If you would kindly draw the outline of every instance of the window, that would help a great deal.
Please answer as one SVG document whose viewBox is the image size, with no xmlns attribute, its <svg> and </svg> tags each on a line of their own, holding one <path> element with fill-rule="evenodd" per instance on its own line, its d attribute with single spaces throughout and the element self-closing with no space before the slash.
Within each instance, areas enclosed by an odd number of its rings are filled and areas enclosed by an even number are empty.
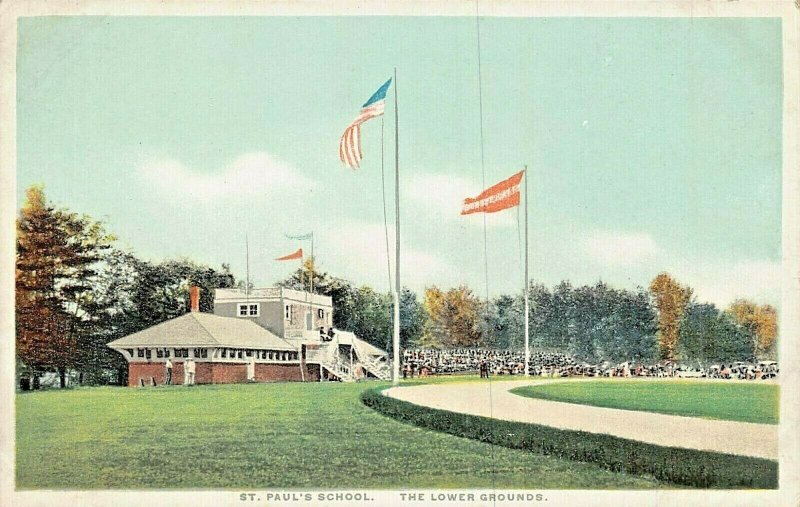
<svg viewBox="0 0 800 507">
<path fill-rule="evenodd" d="M 208 353 L 206 348 L 194 348 L 193 352 L 193 356 L 197 358 L 206 358 L 208 357 Z"/>
<path fill-rule="evenodd" d="M 164 350 L 164 356 L 167 358 L 171 357 L 170 356 L 170 349 L 166 348 Z"/>
<path fill-rule="evenodd" d="M 152 356 L 152 350 L 148 348 L 149 349 L 145 349 L 146 359 L 150 359 Z"/>
<path fill-rule="evenodd" d="M 163 358 L 164 353 L 163 350 L 163 349 L 158 348 L 160 349 L 156 349 L 156 354 L 157 358 Z"/>
<path fill-rule="evenodd" d="M 184 348 L 180 349 L 175 349 L 175 357 L 178 358 L 188 358 L 188 349 Z"/>
<path fill-rule="evenodd" d="M 246 352 L 246 356 L 248 357 L 252 357 L 253 353 L 253 351 L 251 350 L 247 350 Z"/>
<path fill-rule="evenodd" d="M 285 308 L 285 319 L 290 320 L 291 320 L 291 312 L 290 305 L 286 305 Z"/>
<path fill-rule="evenodd" d="M 137 350 L 137 357 L 142 358 L 144 357 L 144 349 L 140 348 L 138 349 Z"/>
<path fill-rule="evenodd" d="M 325 314 L 324 310 L 322 309 L 318 309 L 318 317 L 319 319 L 323 319 Z"/>
<path fill-rule="evenodd" d="M 256 303 L 238 303 L 238 317 L 256 317 L 260 315 L 260 304 Z"/>
<path fill-rule="evenodd" d="M 241 359 L 243 356 L 243 351 L 240 349 L 238 349 L 237 352 L 237 358 Z"/>
<path fill-rule="evenodd" d="M 223 358 L 227 358 L 227 349 L 222 349 L 221 353 L 221 357 Z"/>
</svg>

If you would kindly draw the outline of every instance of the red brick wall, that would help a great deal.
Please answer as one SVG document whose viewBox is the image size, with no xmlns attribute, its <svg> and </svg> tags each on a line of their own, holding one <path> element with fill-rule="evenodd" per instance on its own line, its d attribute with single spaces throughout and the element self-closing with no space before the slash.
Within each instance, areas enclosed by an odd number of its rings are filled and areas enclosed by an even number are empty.
<svg viewBox="0 0 800 507">
<path fill-rule="evenodd" d="M 234 383 L 247 382 L 247 365 L 242 363 L 210 363 L 212 370 L 212 382 L 216 384 L 229 383 Z"/>
<path fill-rule="evenodd" d="M 247 363 L 220 363 L 196 362 L 195 384 L 205 384 L 242 383 L 247 382 Z M 298 381 L 302 380 L 300 364 L 273 364 L 255 363 L 256 382 Z M 144 379 L 146 387 L 151 385 L 151 377 L 155 377 L 157 385 L 163 385 L 165 381 L 165 367 L 163 362 L 154 363 L 150 362 L 131 362 L 129 366 L 129 387 L 136 387 L 140 385 L 140 379 Z M 183 385 L 184 375 L 182 362 L 173 361 L 172 385 Z M 319 381 L 320 377 L 319 364 L 305 365 L 305 381 L 310 382 Z"/>
<path fill-rule="evenodd" d="M 302 381 L 301 368 L 299 364 L 261 364 L 257 363 L 255 369 L 256 381 L 261 382 L 290 381 Z M 319 365 L 305 365 L 305 381 L 319 381 Z"/>
<path fill-rule="evenodd" d="M 209 384 L 214 383 L 213 376 L 213 367 L 215 363 L 203 362 L 199 362 L 195 361 L 195 384 Z M 183 379 L 182 374 L 181 376 L 181 382 Z"/>
<path fill-rule="evenodd" d="M 146 386 L 151 385 L 151 377 L 155 377 L 156 383 L 161 386 L 164 383 L 166 370 L 163 362 L 157 363 L 135 363 L 131 362 L 129 365 L 128 386 L 133 387 L 140 386 L 140 379 L 144 380 Z"/>
<path fill-rule="evenodd" d="M 133 387 L 140 386 L 140 379 L 144 379 L 146 387 L 151 385 L 151 377 L 155 377 L 157 385 L 163 385 L 166 380 L 166 370 L 164 362 L 130 362 L 129 367 L 128 386 Z M 210 370 L 210 363 L 196 363 L 195 383 L 211 383 Z M 183 364 L 182 362 L 173 361 L 172 384 L 175 385 L 183 384 L 184 377 Z M 204 377 L 201 381 L 201 375 L 205 373 Z M 208 369 L 208 373 L 204 372 Z"/>
</svg>

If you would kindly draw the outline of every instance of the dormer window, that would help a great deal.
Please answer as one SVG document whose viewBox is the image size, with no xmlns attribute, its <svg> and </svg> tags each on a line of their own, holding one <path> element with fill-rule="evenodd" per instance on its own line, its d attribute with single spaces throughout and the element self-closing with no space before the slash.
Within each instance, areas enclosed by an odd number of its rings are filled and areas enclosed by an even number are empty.
<svg viewBox="0 0 800 507">
<path fill-rule="evenodd" d="M 240 317 L 256 317 L 260 315 L 260 305 L 257 303 L 239 303 L 238 306 L 238 310 L 237 315 Z"/>
</svg>

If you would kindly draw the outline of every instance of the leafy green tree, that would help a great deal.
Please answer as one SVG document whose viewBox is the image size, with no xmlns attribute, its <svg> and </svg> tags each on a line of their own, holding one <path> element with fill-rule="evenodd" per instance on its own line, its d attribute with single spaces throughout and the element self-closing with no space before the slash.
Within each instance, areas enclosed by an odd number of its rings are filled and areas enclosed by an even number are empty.
<svg viewBox="0 0 800 507">
<path fill-rule="evenodd" d="M 400 341 L 401 348 L 406 348 L 419 341 L 422 335 L 425 322 L 427 316 L 422 304 L 418 299 L 416 293 L 406 287 L 403 287 L 400 294 Z"/>
<path fill-rule="evenodd" d="M 102 381 L 110 368 L 118 371 L 118 382 L 124 383 L 128 365 L 120 355 L 110 350 L 106 345 L 110 341 L 185 314 L 190 309 L 189 287 L 195 285 L 200 287 L 200 311 L 213 312 L 214 289 L 219 288 L 228 288 L 236 286 L 236 281 L 227 264 L 218 269 L 196 263 L 188 259 L 168 260 L 157 264 L 139 259 L 131 253 L 112 249 L 104 258 L 97 279 L 93 285 L 91 295 L 93 299 L 104 305 L 108 309 L 102 315 L 101 321 L 91 343 L 87 345 L 91 362 L 87 367 L 91 376 L 89 381 Z"/>
<path fill-rule="evenodd" d="M 752 346 L 754 338 L 752 332 L 744 326 L 737 325 L 732 315 L 728 312 L 721 312 L 712 304 L 706 303 L 702 304 L 690 303 L 687 307 L 681 326 L 678 353 L 679 360 L 705 366 L 715 363 L 720 363 L 738 361 L 748 361 L 753 359 L 753 350 Z"/>
<path fill-rule="evenodd" d="M 545 342 L 546 346 L 566 350 L 570 348 L 571 343 L 575 341 L 576 331 L 575 324 L 577 307 L 575 299 L 576 295 L 575 291 L 569 281 L 561 281 L 554 289 L 552 295 L 552 305 L 550 310 L 547 314 L 548 318 L 546 327 L 548 340 Z"/>
<path fill-rule="evenodd" d="M 128 255 L 127 260 L 134 272 L 132 285 L 129 287 L 130 293 L 126 296 L 130 302 L 126 317 L 128 321 L 128 332 L 134 332 L 182 315 L 190 310 L 189 287 L 195 285 L 200 287 L 200 311 L 213 312 L 214 288 L 230 288 L 236 286 L 236 281 L 228 265 L 224 264 L 219 270 L 184 259 L 170 260 L 160 263 L 151 263 Z"/>
<path fill-rule="evenodd" d="M 513 297 L 509 295 L 501 295 L 491 300 L 487 317 L 489 326 L 487 346 L 506 349 L 521 349 L 524 345 L 522 341 L 524 330 L 523 318 L 524 306 L 522 297 Z"/>
<path fill-rule="evenodd" d="M 544 285 L 531 282 L 529 286 L 529 330 L 530 334 L 529 339 L 531 346 L 549 348 L 554 347 L 556 342 L 561 336 L 561 332 L 555 330 L 554 315 L 555 310 L 553 296 L 551 293 Z M 522 296 L 517 298 L 517 304 L 523 308 L 524 304 Z M 520 322 L 520 336 L 524 335 L 524 322 Z M 522 318 L 524 313 L 524 309 L 520 313 Z"/>
</svg>

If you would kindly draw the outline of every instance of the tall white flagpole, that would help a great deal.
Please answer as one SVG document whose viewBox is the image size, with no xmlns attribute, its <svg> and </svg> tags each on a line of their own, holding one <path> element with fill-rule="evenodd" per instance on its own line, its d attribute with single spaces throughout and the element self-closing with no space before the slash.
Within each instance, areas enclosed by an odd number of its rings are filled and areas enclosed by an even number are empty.
<svg viewBox="0 0 800 507">
<path fill-rule="evenodd" d="M 524 294 L 524 309 L 525 315 L 524 322 L 525 344 L 525 376 L 530 376 L 529 367 L 530 356 L 529 339 L 529 279 L 528 264 L 529 258 L 528 249 L 528 187 L 528 169 L 526 164 L 524 177 L 525 181 L 524 187 L 525 195 L 525 247 L 525 264 L 524 275 L 525 279 Z"/>
<path fill-rule="evenodd" d="M 312 307 L 313 305 L 313 294 L 315 265 L 314 250 L 314 234 L 312 230 L 311 235 L 311 274 L 310 291 L 312 294 Z M 312 312 L 313 314 L 313 309 Z M 313 315 L 312 318 L 313 320 Z"/>
<path fill-rule="evenodd" d="M 395 116 L 395 189 L 396 193 L 395 197 L 396 209 L 396 248 L 394 300 L 393 339 L 393 384 L 398 386 L 400 371 L 400 356 L 399 352 L 400 346 L 400 263 L 400 213 L 399 190 L 399 141 L 398 124 L 397 89 L 396 66 L 394 72 L 394 86 L 395 106 L 394 110 Z"/>
<path fill-rule="evenodd" d="M 247 232 L 245 237 L 246 241 L 246 283 L 245 292 L 246 298 L 249 302 L 250 285 L 249 266 L 249 244 L 248 237 Z"/>
</svg>

